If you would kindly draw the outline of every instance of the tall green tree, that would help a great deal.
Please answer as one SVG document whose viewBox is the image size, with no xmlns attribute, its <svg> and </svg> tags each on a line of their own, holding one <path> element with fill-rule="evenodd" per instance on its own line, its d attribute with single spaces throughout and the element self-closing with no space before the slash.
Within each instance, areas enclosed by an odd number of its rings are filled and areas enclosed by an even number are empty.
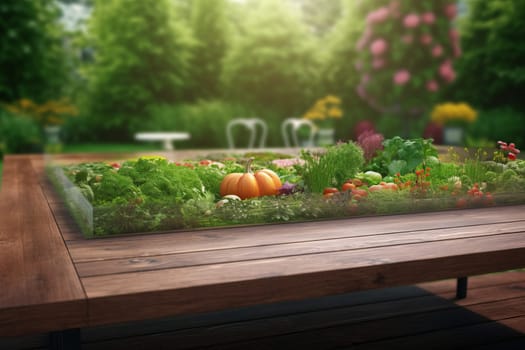
<svg viewBox="0 0 525 350">
<path fill-rule="evenodd" d="M 3 0 L 0 7 L 0 101 L 12 101 L 25 97 L 40 101 L 60 96 L 66 76 L 64 53 L 62 42 L 62 28 L 59 23 L 60 13 L 54 0 Z"/>
<path fill-rule="evenodd" d="M 298 8 L 301 12 L 303 20 L 313 34 L 320 37 L 323 37 L 333 29 L 340 18 L 343 10 L 343 0 L 337 0 L 321 1 L 317 0 L 287 0 L 292 4 Z"/>
<path fill-rule="evenodd" d="M 305 27 L 297 16 L 282 2 L 278 0 L 267 0 L 265 1 L 251 1 L 246 4 L 245 20 L 239 24 L 240 32 L 226 57 L 223 75 L 226 88 L 229 96 L 234 99 L 255 106 L 264 106 L 286 116 L 304 112 L 314 99 L 314 89 L 318 80 L 318 69 L 317 50 L 313 45 Z"/>
<path fill-rule="evenodd" d="M 456 66 L 458 70 L 458 79 L 449 91 L 451 95 L 480 107 L 487 108 L 510 106 L 520 111 L 525 111 L 525 68 L 523 64 L 525 60 L 525 1 L 503 0 L 493 0 L 489 1 L 477 0 L 471 0 L 467 2 L 468 14 L 461 26 L 461 42 L 463 53 Z"/>
<path fill-rule="evenodd" d="M 219 85 L 222 68 L 222 61 L 226 53 L 228 45 L 228 23 L 226 15 L 225 0 L 193 0 L 191 12 L 191 26 L 193 35 L 197 42 L 192 56 L 191 67 L 192 74 L 191 75 L 190 87 L 193 99 L 217 97 L 220 93 L 220 89 Z"/>
<path fill-rule="evenodd" d="M 96 0 L 89 28 L 95 51 L 95 60 L 88 71 L 89 89 L 88 108 L 93 129 L 101 138 L 108 139 L 128 138 L 141 125 L 141 121 L 147 117 L 147 110 L 152 105 L 181 101 L 188 77 L 190 53 L 192 42 L 188 32 L 176 22 L 172 5 L 169 0 L 144 1 L 128 0 Z"/>
<path fill-rule="evenodd" d="M 351 131 L 354 124 L 362 119 L 377 121 L 377 112 L 373 111 L 364 100 L 360 98 L 356 91 L 360 79 L 360 75 L 356 68 L 355 64 L 359 53 L 356 47 L 356 43 L 363 32 L 365 25 L 365 18 L 360 14 L 358 3 L 354 0 L 347 0 L 342 2 L 341 15 L 339 20 L 324 42 L 325 46 L 323 63 L 322 68 L 322 85 L 324 90 L 328 93 L 337 95 L 342 99 L 344 115 L 341 119 L 339 127 L 336 130 L 338 139 L 346 139 L 354 136 Z"/>
</svg>

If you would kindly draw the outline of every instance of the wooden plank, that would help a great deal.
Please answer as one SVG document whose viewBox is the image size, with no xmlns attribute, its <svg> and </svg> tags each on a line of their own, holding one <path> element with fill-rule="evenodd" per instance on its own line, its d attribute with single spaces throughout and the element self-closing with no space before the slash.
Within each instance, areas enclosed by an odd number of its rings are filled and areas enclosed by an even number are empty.
<svg viewBox="0 0 525 350">
<path fill-rule="evenodd" d="M 525 265 L 525 233 L 506 235 L 505 240 L 500 237 L 486 237 L 482 239 L 492 246 L 477 247 L 478 239 L 468 239 L 413 245 L 410 257 L 403 246 L 385 247 L 359 250 L 351 253 L 345 252 L 305 255 L 296 257 L 280 258 L 144 272 L 83 278 L 83 282 L 90 301 L 90 321 L 94 324 L 159 317 L 184 313 L 212 311 L 226 308 L 301 299 L 346 293 L 352 291 L 415 283 L 461 275 L 478 274 Z"/>
<path fill-rule="evenodd" d="M 259 246 L 271 244 L 313 241 L 363 236 L 369 236 L 389 233 L 412 232 L 416 228 L 420 230 L 461 227 L 476 225 L 522 221 L 525 206 L 514 206 L 502 208 L 479 209 L 417 214 L 359 218 L 302 223 L 266 225 L 249 227 L 242 227 L 230 229 L 222 228 L 189 232 L 179 232 L 175 234 L 157 234 L 125 236 L 95 240 L 78 241 L 68 243 L 69 250 L 75 262 L 122 258 L 134 258 L 144 256 L 161 255 L 197 251 Z"/>
<path fill-rule="evenodd" d="M 385 299 L 383 294 L 366 292 L 356 294 L 357 304 L 353 297 L 356 293 L 347 295 L 347 304 L 334 305 L 326 304 L 324 309 L 296 310 L 288 314 L 253 315 L 248 319 L 216 319 L 216 323 L 200 324 L 192 320 L 181 319 L 178 328 L 155 329 L 152 325 L 143 327 L 141 322 L 135 326 L 135 333 L 130 329 L 109 328 L 106 335 L 102 330 L 97 330 L 86 338 L 86 349 L 132 349 L 160 347 L 164 344 L 172 344 L 176 349 L 198 348 L 212 345 L 246 349 L 266 345 L 272 348 L 298 348 L 298 344 L 311 344 L 305 348 L 329 348 L 352 345 L 356 342 L 372 342 L 383 338 L 396 337 L 486 322 L 486 318 L 478 316 L 475 311 L 495 310 L 494 314 L 489 315 L 491 320 L 516 316 L 523 316 L 525 291 L 499 286 L 486 288 L 483 301 L 474 295 L 464 300 L 466 305 L 472 305 L 474 309 L 469 311 L 448 300 L 450 293 L 437 296 L 426 294 L 419 295 L 412 292 L 413 288 L 401 288 L 408 297 L 399 300 L 399 293 L 389 294 L 390 289 L 384 290 L 389 297 Z M 477 280 L 490 281 L 491 276 L 479 276 Z M 370 299 L 359 298 L 359 294 L 365 295 L 376 294 Z"/>
<path fill-rule="evenodd" d="M 4 180 L 0 200 L 0 267 L 0 283 L 2 291 L 0 295 L 0 336 L 24 334 L 78 326 L 85 323 L 86 315 L 85 295 L 67 250 L 39 185 L 37 176 L 27 159 L 18 159 L 6 156 L 4 166 Z"/>
<path fill-rule="evenodd" d="M 78 273 L 82 277 L 131 272 L 145 271 L 181 267 L 242 261 L 280 257 L 296 256 L 306 254 L 323 253 L 343 251 L 350 251 L 358 249 L 399 245 L 403 245 L 410 249 L 411 244 L 472 237 L 479 237 L 520 232 L 525 231 L 525 221 L 518 222 L 488 225 L 470 226 L 458 228 L 416 231 L 393 234 L 374 235 L 370 236 L 322 240 L 282 244 L 269 244 L 262 246 L 211 250 L 174 254 L 118 259 L 98 260 L 76 264 Z"/>
</svg>

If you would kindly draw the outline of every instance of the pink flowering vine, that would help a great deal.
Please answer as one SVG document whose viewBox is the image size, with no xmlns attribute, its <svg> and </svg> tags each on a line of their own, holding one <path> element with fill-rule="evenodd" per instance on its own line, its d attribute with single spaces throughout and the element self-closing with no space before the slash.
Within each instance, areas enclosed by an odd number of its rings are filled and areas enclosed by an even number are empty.
<svg viewBox="0 0 525 350">
<path fill-rule="evenodd" d="M 461 53 L 459 32 L 455 29 L 453 21 L 457 15 L 457 7 L 454 0 L 434 0 L 430 1 L 410 0 L 361 0 L 360 5 L 365 12 L 366 24 L 363 33 L 356 43 L 358 54 L 356 69 L 361 79 L 356 89 L 357 94 L 371 106 L 380 111 L 418 111 L 432 103 L 438 91 L 455 80 L 456 74 L 452 63 Z"/>
</svg>

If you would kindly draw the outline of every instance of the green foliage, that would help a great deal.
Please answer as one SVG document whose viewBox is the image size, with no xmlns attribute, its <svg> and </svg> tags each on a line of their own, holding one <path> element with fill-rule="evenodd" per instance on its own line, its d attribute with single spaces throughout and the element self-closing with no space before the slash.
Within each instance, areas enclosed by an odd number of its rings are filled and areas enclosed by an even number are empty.
<svg viewBox="0 0 525 350">
<path fill-rule="evenodd" d="M 335 24 L 341 15 L 343 5 L 342 4 L 342 0 L 333 0 L 321 2 L 318 0 L 287 0 L 301 9 L 302 20 L 313 33 L 322 38 L 323 37 L 332 30 Z"/>
<path fill-rule="evenodd" d="M 89 119 L 85 120 L 102 139 L 112 140 L 129 137 L 131 133 L 141 127 L 146 115 L 147 108 L 153 105 L 178 101 L 182 98 L 188 74 L 190 48 L 192 44 L 188 33 L 174 19 L 174 13 L 169 0 L 148 1 L 118 0 L 109 1 L 101 0 L 96 2 L 90 24 L 91 39 L 95 49 L 95 63 L 89 67 L 87 77 L 90 83 L 88 101 Z"/>
<path fill-rule="evenodd" d="M 240 105 L 232 104 L 217 100 L 212 100 L 208 101 L 199 101 L 193 104 L 165 105 L 152 106 L 148 112 L 153 117 L 144 123 L 143 129 L 152 131 L 167 130 L 185 131 L 191 133 L 191 140 L 177 144 L 178 148 L 190 147 L 193 148 L 227 148 L 228 144 L 226 136 L 226 125 L 232 118 L 251 116 L 251 112 L 246 108 Z M 247 144 L 247 142 L 241 143 L 248 139 L 246 133 L 239 135 L 240 139 L 236 139 L 237 143 Z"/>
<path fill-rule="evenodd" d="M 496 142 L 500 140 L 505 141 L 512 142 L 516 144 L 518 148 L 525 146 L 525 112 L 507 107 L 502 107 L 500 108 L 485 110 L 480 110 L 478 114 L 478 118 L 477 122 L 470 125 L 467 131 L 470 137 L 480 139 L 485 139 L 491 141 L 491 145 L 495 146 Z"/>
<path fill-rule="evenodd" d="M 380 173 L 384 176 L 388 175 L 393 176 L 399 173 L 402 175 L 413 172 L 416 168 L 424 163 L 427 157 L 435 157 L 439 154 L 433 146 L 431 140 L 419 138 L 413 139 L 406 139 L 396 136 L 383 142 L 384 148 L 378 155 L 371 160 L 369 168 Z"/>
<path fill-rule="evenodd" d="M 367 103 L 356 94 L 356 87 L 359 82 L 359 76 L 356 72 L 355 63 L 358 53 L 356 47 L 356 43 L 364 28 L 364 17 L 359 15 L 357 8 L 358 2 L 351 0 L 342 1 L 342 16 L 336 24 L 334 29 L 329 33 L 320 45 L 327 50 L 322 50 L 322 54 L 327 56 L 323 58 L 321 80 L 322 88 L 326 91 L 342 98 L 343 106 L 343 110 L 348 111 L 342 119 L 337 121 L 336 134 L 337 139 L 347 140 L 353 137 L 352 130 L 355 123 L 362 119 L 372 120 L 376 120 L 378 116 L 377 112 L 371 109 Z"/>
<path fill-rule="evenodd" d="M 138 187 L 134 185 L 133 181 L 131 178 L 118 174 L 115 172 L 105 172 L 101 182 L 96 186 L 94 186 L 94 203 L 101 204 L 108 203 L 121 204 L 132 203 L 138 200 L 142 201 L 142 194 Z"/>
<path fill-rule="evenodd" d="M 180 202 L 202 196 L 203 192 L 203 185 L 198 176 L 193 170 L 183 166 L 178 166 L 168 162 L 164 159 L 139 158 L 137 161 L 126 161 L 118 171 L 119 175 L 127 177 L 131 179 L 134 185 L 138 186 L 143 194 L 146 196 L 146 201 L 151 201 L 164 200 L 167 196 L 171 201 Z M 104 176 L 102 183 L 106 180 Z"/>
<path fill-rule="evenodd" d="M 493 0 L 489 1 L 477 0 L 468 0 L 467 6 L 469 10 L 468 15 L 461 24 L 461 42 L 463 54 L 457 62 L 458 79 L 448 94 L 456 99 L 468 101 L 475 105 L 486 109 L 507 106 L 521 111 L 525 110 L 525 102 L 523 98 L 525 91 L 525 68 L 522 63 L 525 59 L 525 47 L 524 43 L 525 33 L 524 19 L 525 15 L 525 2 L 512 0 Z"/>
<path fill-rule="evenodd" d="M 221 169 L 214 165 L 209 166 L 197 166 L 194 170 L 202 182 L 205 190 L 213 194 L 215 199 L 219 199 L 221 197 L 220 192 L 220 185 L 226 173 L 225 171 Z"/>
<path fill-rule="evenodd" d="M 276 0 L 252 1 L 243 21 L 239 24 L 240 30 L 231 50 L 226 56 L 223 77 L 226 88 L 227 96 L 233 99 L 256 107 L 265 106 L 287 117 L 304 112 L 315 96 L 315 87 L 318 75 L 317 69 L 318 65 L 317 50 L 313 47 L 312 42 L 299 18 L 292 13 L 283 2 Z"/>
<path fill-rule="evenodd" d="M 28 117 L 12 115 L 0 109 L 0 157 L 5 153 L 29 153 L 41 151 L 42 145 L 42 137 L 40 129 L 34 120 L 33 120 Z"/>
<path fill-rule="evenodd" d="M 2 2 L 0 9 L 0 34 L 0 85 L 0 101 L 11 101 L 26 97 L 41 101 L 60 96 L 65 78 L 65 57 L 61 39 L 62 30 L 58 23 L 59 11 L 54 0 L 11 0 Z"/>
<path fill-rule="evenodd" d="M 193 35 L 197 42 L 193 52 L 191 63 L 191 80 L 188 81 L 189 87 L 193 99 L 199 99 L 216 98 L 221 94 L 220 83 L 220 78 L 222 70 L 222 61 L 226 53 L 229 42 L 229 23 L 226 16 L 225 0 L 193 0 L 191 3 L 192 7 L 191 12 L 191 26 Z"/>
<path fill-rule="evenodd" d="M 342 143 L 327 148 L 325 153 L 319 154 L 314 154 L 308 151 L 303 151 L 300 156 L 305 160 L 305 164 L 302 175 L 305 188 L 310 192 L 322 193 L 325 187 L 337 187 L 343 184 L 347 180 L 353 178 L 357 172 L 361 169 L 364 163 L 363 151 L 359 146 L 352 142 Z"/>
</svg>

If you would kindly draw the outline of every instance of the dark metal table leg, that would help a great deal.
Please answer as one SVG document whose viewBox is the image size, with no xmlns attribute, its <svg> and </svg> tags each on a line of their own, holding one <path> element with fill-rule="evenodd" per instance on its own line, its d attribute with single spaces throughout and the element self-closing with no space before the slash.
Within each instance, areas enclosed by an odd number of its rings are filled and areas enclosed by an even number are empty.
<svg viewBox="0 0 525 350">
<path fill-rule="evenodd" d="M 50 350 L 81 350 L 81 336 L 80 329 L 70 329 L 66 330 L 52 332 L 50 334 Z"/>
<path fill-rule="evenodd" d="M 469 277 L 458 277 L 457 280 L 456 299 L 462 299 L 466 297 L 467 296 L 468 278 Z"/>
</svg>

